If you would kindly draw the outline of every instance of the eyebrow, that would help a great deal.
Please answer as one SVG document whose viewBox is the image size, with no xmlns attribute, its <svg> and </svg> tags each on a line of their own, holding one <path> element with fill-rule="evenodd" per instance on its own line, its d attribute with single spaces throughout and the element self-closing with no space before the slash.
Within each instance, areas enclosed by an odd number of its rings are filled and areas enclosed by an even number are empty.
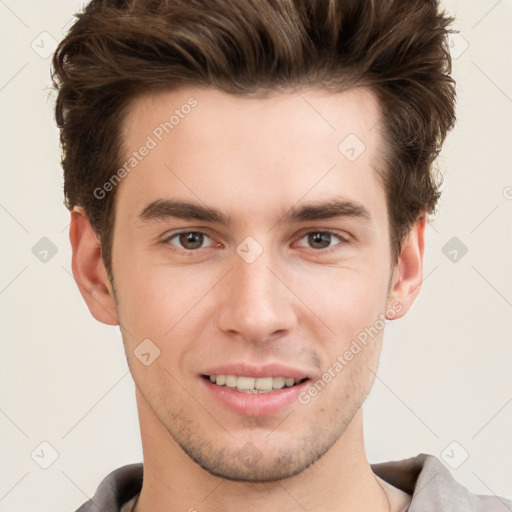
<svg viewBox="0 0 512 512">
<path fill-rule="evenodd" d="M 138 218 L 139 222 L 146 223 L 173 218 L 223 224 L 230 227 L 233 223 L 232 217 L 215 208 L 183 200 L 165 199 L 159 199 L 150 203 L 139 213 Z M 291 224 L 317 220 L 325 220 L 340 217 L 350 217 L 359 219 L 366 222 L 370 222 L 372 217 L 368 209 L 358 202 L 345 199 L 333 199 L 325 202 L 312 202 L 294 206 L 287 211 L 279 221 Z"/>
</svg>

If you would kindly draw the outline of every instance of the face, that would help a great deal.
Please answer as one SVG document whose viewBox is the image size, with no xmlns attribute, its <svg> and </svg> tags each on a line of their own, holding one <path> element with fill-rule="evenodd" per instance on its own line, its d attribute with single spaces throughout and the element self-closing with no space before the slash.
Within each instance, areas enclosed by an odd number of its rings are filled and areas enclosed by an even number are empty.
<svg viewBox="0 0 512 512">
<path fill-rule="evenodd" d="M 277 93 L 266 98 L 233 97 L 213 89 L 184 89 L 136 99 L 125 122 L 123 136 L 128 170 L 118 185 L 112 262 L 117 311 L 129 363 L 147 421 L 157 421 L 188 456 L 209 472 L 232 480 L 269 481 L 297 474 L 322 456 L 341 438 L 370 390 L 378 364 L 385 318 L 397 317 L 401 306 L 389 298 L 393 270 L 385 193 L 378 175 L 382 142 L 378 127 L 379 106 L 371 91 L 362 89 L 333 94 L 311 89 L 300 93 Z"/>
</svg>

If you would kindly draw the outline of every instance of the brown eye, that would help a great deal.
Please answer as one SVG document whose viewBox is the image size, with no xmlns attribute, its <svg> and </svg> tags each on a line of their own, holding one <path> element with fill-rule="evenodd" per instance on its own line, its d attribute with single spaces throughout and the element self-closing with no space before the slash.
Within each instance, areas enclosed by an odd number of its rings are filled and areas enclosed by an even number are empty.
<svg viewBox="0 0 512 512">
<path fill-rule="evenodd" d="M 196 250 L 202 248 L 205 241 L 210 239 L 207 235 L 201 232 L 180 232 L 182 233 L 177 233 L 167 238 L 166 242 L 178 246 L 178 248 L 191 251 Z M 178 243 L 173 242 L 173 240 L 177 240 Z"/>
<path fill-rule="evenodd" d="M 200 248 L 203 242 L 204 237 L 201 233 L 197 233 L 183 233 L 179 235 L 179 240 L 182 245 L 185 249 L 195 249 Z"/>
<path fill-rule="evenodd" d="M 311 248 L 320 250 L 333 248 L 337 245 L 342 245 L 346 240 L 340 235 L 336 233 L 328 231 L 315 231 L 304 234 L 300 240 L 306 240 L 306 243 L 300 244 L 302 246 L 306 246 Z"/>
<path fill-rule="evenodd" d="M 322 249 L 326 248 L 330 245 L 331 239 L 331 234 L 325 233 L 317 232 L 319 233 L 313 233 L 308 235 L 308 241 L 313 248 Z"/>
</svg>

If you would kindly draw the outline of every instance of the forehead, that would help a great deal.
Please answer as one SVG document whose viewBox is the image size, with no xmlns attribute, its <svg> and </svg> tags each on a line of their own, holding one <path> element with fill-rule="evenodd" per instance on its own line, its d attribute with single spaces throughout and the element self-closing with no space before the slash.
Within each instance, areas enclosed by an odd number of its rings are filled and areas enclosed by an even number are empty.
<svg viewBox="0 0 512 512">
<path fill-rule="evenodd" d="M 193 130 L 196 139 L 204 143 L 209 140 L 218 143 L 224 134 L 226 142 L 239 144 L 248 143 L 256 135 L 262 140 L 267 136 L 274 140 L 275 130 L 284 127 L 289 129 L 278 134 L 280 139 L 287 142 L 316 142 L 315 137 L 322 133 L 335 143 L 341 136 L 351 133 L 370 142 L 371 134 L 381 115 L 377 98 L 369 88 L 356 88 L 337 93 L 331 93 L 316 88 L 295 90 L 291 92 L 268 92 L 263 95 L 231 95 L 208 86 L 208 88 L 186 88 L 142 95 L 132 101 L 123 124 L 123 140 L 131 146 L 136 145 L 141 134 L 151 134 L 158 140 L 172 132 L 174 136 L 187 135 Z"/>
<path fill-rule="evenodd" d="M 384 193 L 378 178 L 382 138 L 379 129 L 380 108 L 374 94 L 368 89 L 356 89 L 334 94 L 316 89 L 271 94 L 266 97 L 233 96 L 212 88 L 203 89 L 185 88 L 141 97 L 132 102 L 122 129 L 123 163 L 133 162 L 117 190 L 120 207 L 126 206 L 126 214 L 133 216 L 152 200 L 176 196 L 213 206 L 231 216 L 255 214 L 270 221 L 273 214 L 304 199 L 319 201 L 330 195 L 368 203 L 369 209 L 383 209 Z"/>
</svg>

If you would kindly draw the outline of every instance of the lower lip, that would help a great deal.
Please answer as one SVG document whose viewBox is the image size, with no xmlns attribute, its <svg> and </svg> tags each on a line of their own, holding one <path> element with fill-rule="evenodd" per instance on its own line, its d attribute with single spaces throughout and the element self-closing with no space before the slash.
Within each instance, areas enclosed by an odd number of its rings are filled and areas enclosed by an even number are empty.
<svg viewBox="0 0 512 512">
<path fill-rule="evenodd" d="M 294 402 L 308 384 L 308 379 L 291 387 L 286 387 L 266 393 L 247 393 L 238 391 L 236 388 L 230 388 L 225 385 L 221 386 L 214 384 L 202 376 L 201 379 L 206 388 L 220 403 L 224 407 L 238 414 L 251 417 L 268 416 L 281 411 Z"/>
</svg>

